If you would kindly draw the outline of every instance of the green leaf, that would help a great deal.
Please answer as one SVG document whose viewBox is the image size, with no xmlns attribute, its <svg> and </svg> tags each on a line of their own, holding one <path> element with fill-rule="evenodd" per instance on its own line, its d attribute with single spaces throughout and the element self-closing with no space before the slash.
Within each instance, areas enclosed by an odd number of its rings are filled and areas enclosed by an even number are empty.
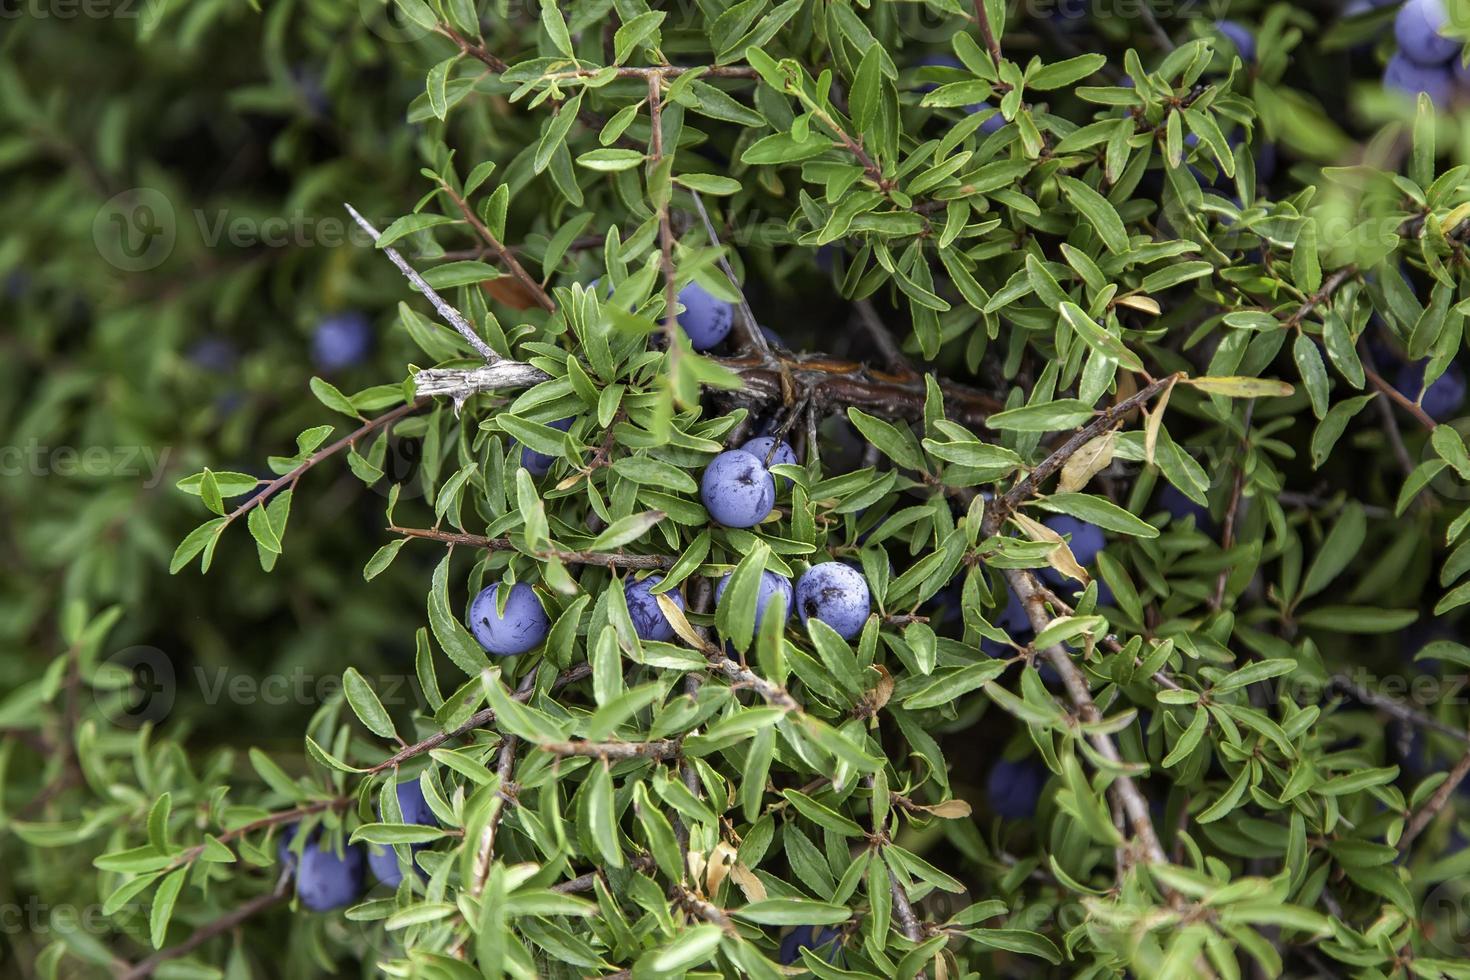
<svg viewBox="0 0 1470 980">
<path fill-rule="evenodd" d="M 1092 419 L 1095 413 L 1092 407 L 1076 399 L 1063 398 L 1052 401 L 1028 405 L 987 416 L 986 425 L 992 429 L 1025 432 L 1048 432 L 1074 428 Z"/>
<path fill-rule="evenodd" d="M 1329 585 L 1359 553 L 1366 536 L 1367 524 L 1365 513 L 1361 505 L 1354 501 L 1347 506 L 1327 537 L 1308 570 L 1298 595 L 1298 601 L 1316 595 Z"/>
<path fill-rule="evenodd" d="M 1068 301 L 1060 303 L 1059 315 L 1088 346 L 1103 356 L 1110 358 L 1129 370 L 1143 371 L 1142 361 L 1125 346 L 1123 342 L 1094 321 L 1077 305 Z"/>
<path fill-rule="evenodd" d="M 395 739 L 397 734 L 391 718 L 371 686 L 355 667 L 349 667 L 343 674 L 344 693 L 350 706 L 364 726 L 382 738 Z"/>
<path fill-rule="evenodd" d="M 1035 504 L 1044 509 L 1073 516 L 1107 530 L 1138 537 L 1151 538 L 1157 537 L 1159 532 L 1151 525 L 1103 497 L 1077 492 L 1060 492 L 1035 500 Z"/>
<path fill-rule="evenodd" d="M 184 883 L 188 868 L 180 868 L 165 877 L 155 893 L 150 911 L 149 923 L 151 944 L 156 949 L 162 948 L 177 899 Z"/>
<path fill-rule="evenodd" d="M 1111 203 L 1094 189 L 1076 178 L 1063 175 L 1058 177 L 1059 183 L 1070 204 L 1095 228 L 1100 238 L 1109 251 L 1118 254 L 1128 252 L 1129 238 L 1121 217 Z"/>
<path fill-rule="evenodd" d="M 795 925 L 837 925 L 845 922 L 853 915 L 846 906 L 800 898 L 773 898 L 751 903 L 731 911 L 739 918 L 762 925 L 776 926 Z"/>
</svg>

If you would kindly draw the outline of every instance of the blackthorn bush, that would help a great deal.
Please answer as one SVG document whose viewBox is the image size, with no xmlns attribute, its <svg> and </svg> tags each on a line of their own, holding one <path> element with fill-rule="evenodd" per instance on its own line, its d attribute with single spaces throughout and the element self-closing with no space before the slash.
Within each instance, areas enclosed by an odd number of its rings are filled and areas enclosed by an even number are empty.
<svg viewBox="0 0 1470 980">
<path fill-rule="evenodd" d="M 1462 418 L 1470 195 L 1459 5 L 1190 8 L 777 2 L 689 5 L 411 0 L 348 7 L 304 4 L 155 10 L 140 25 L 8 26 L 0 74 L 7 308 L 4 454 L 0 631 L 19 650 L 0 709 L 10 895 L 98 905 L 100 925 L 5 936 L 35 976 L 756 977 L 1189 976 L 1461 976 L 1470 713 L 1462 699 L 1470 457 Z M 149 487 L 112 473 L 62 483 L 56 446 L 123 444 L 177 446 Z M 279 676 L 289 664 L 334 681 L 283 707 L 202 681 L 213 667 Z"/>
</svg>

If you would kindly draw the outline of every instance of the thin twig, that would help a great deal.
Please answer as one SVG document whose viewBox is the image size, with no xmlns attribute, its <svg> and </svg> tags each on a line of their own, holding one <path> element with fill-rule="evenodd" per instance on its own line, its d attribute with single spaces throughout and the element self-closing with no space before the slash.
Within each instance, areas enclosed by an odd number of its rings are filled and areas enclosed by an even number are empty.
<svg viewBox="0 0 1470 980">
<path fill-rule="evenodd" d="M 985 5 L 985 0 L 974 0 L 974 8 L 977 22 L 985 47 L 998 71 L 1003 58 L 1001 47 L 991 25 Z"/>
<path fill-rule="evenodd" d="M 495 710 L 486 708 L 477 712 L 456 728 L 437 733 L 401 749 L 390 757 L 366 770 L 366 774 L 371 775 L 396 767 L 412 758 L 429 752 L 445 743 L 491 724 L 496 718 Z M 561 673 L 551 684 L 551 690 L 555 691 L 565 686 L 590 676 L 592 671 L 590 664 L 583 662 Z M 519 690 L 511 696 L 518 701 L 529 701 L 529 693 L 523 694 Z"/>
<path fill-rule="evenodd" d="M 677 303 L 676 273 L 673 258 L 674 237 L 670 218 L 668 196 L 672 192 L 670 187 L 658 195 L 657 216 L 659 230 L 660 260 L 665 286 L 665 302 L 662 324 L 671 359 L 677 355 L 676 333 L 678 325 L 676 308 Z M 662 126 L 661 76 L 649 75 L 647 81 L 647 86 L 651 131 L 649 173 L 650 190 L 662 162 L 664 149 Z"/>
<path fill-rule="evenodd" d="M 319 801 L 289 810 L 278 812 L 225 831 L 215 836 L 214 840 L 218 843 L 226 844 L 254 832 L 283 824 L 295 823 L 307 816 L 335 809 L 345 809 L 352 802 L 350 798 L 343 797 Z M 165 872 L 189 865 L 204 853 L 208 845 L 200 844 L 181 851 L 163 871 Z"/>
<path fill-rule="evenodd" d="M 254 915 L 288 899 L 290 893 L 288 877 L 283 877 L 273 891 L 262 894 L 220 917 L 198 928 L 186 939 L 177 945 L 162 949 L 117 975 L 118 980 L 141 980 L 150 976 L 164 963 L 187 955 L 211 939 L 230 931 Z"/>
<path fill-rule="evenodd" d="M 303 475 L 319 463 L 352 446 L 361 439 L 375 431 L 390 426 L 398 420 L 427 406 L 431 399 L 420 397 L 368 421 L 346 436 L 318 450 L 290 471 L 267 484 L 225 516 L 227 525 L 257 507 L 267 502 L 279 491 L 288 486 L 293 488 Z"/>
<path fill-rule="evenodd" d="M 494 810 L 490 815 L 482 832 L 476 853 L 470 890 L 472 895 L 478 896 L 482 893 L 492 867 L 495 838 L 506 808 L 515 797 L 512 779 L 515 757 L 520 739 L 512 733 L 505 732 L 497 757 L 497 790 Z M 523 701 L 528 700 L 534 692 L 536 683 L 536 670 L 531 670 L 522 680 L 513 695 L 516 700 Z"/>
<path fill-rule="evenodd" d="M 1466 752 L 1450 771 L 1444 782 L 1439 786 L 1429 800 L 1414 814 L 1399 841 L 1398 847 L 1401 853 L 1407 853 L 1418 836 L 1447 805 L 1460 784 L 1470 772 L 1470 752 Z"/>
<path fill-rule="evenodd" d="M 640 570 L 671 568 L 676 559 L 668 556 L 654 555 L 634 555 L 617 552 L 606 553 L 586 551 L 553 550 L 544 552 L 525 552 L 532 557 L 543 560 L 556 559 L 565 563 Z M 479 535 L 430 529 L 390 526 L 388 530 L 405 537 L 436 541 L 449 545 L 460 545 L 494 551 L 521 551 L 510 538 L 491 538 Z"/>
<path fill-rule="evenodd" d="M 737 294 L 741 316 L 739 325 L 742 332 L 742 347 L 756 352 L 769 361 L 774 360 L 767 338 L 760 329 L 739 282 L 724 252 L 724 248 L 717 234 L 701 196 L 697 190 L 689 189 L 696 208 L 711 243 L 719 249 L 718 264 Z"/>
<path fill-rule="evenodd" d="M 863 299 L 855 302 L 854 307 L 861 322 L 884 360 L 888 370 L 900 375 L 909 375 L 914 373 L 914 369 L 900 349 L 893 336 L 876 312 L 870 301 Z"/>
<path fill-rule="evenodd" d="M 1126 399 L 1100 412 L 1094 420 L 1078 430 L 1060 447 L 1043 460 L 1039 465 L 1009 491 L 995 500 L 987 514 L 987 521 L 997 528 L 1002 520 L 1030 497 L 1046 479 L 1062 468 L 1071 457 L 1094 438 L 1117 423 L 1126 415 L 1184 377 L 1183 373 L 1176 373 L 1156 380 Z"/>
<path fill-rule="evenodd" d="M 786 403 L 782 387 L 789 384 L 794 390 L 791 404 L 809 401 L 814 410 L 854 407 L 888 418 L 922 420 L 927 382 L 918 375 L 900 376 L 820 353 L 800 354 L 773 352 L 774 366 L 754 354 L 708 358 L 741 378 L 740 389 L 719 391 L 720 397 L 734 404 L 763 408 L 775 402 Z M 451 397 L 457 404 L 480 391 L 528 387 L 538 382 L 530 378 L 512 379 L 507 370 L 520 362 L 506 361 L 497 366 L 472 369 L 425 369 L 414 376 L 418 393 Z M 977 426 L 1005 407 L 999 399 L 983 391 L 942 378 L 938 379 L 948 417 L 963 424 Z M 541 372 L 527 365 L 521 365 L 538 377 Z"/>
<path fill-rule="evenodd" d="M 1155 863 L 1168 863 L 1153 825 L 1148 801 L 1128 774 L 1119 772 L 1111 788 L 1115 791 L 1148 860 Z M 1065 649 L 1057 643 L 1042 650 L 1061 678 L 1079 718 L 1086 724 L 1094 724 L 1103 718 L 1093 699 L 1085 678 Z M 1052 622 L 1043 606 L 1044 600 L 1035 587 L 1033 577 L 1025 569 L 1005 569 L 1004 573 L 1011 588 L 1029 617 L 1035 631 L 1039 634 Z M 1097 732 L 1087 737 L 1101 757 L 1121 770 L 1127 766 L 1110 736 Z"/>
<path fill-rule="evenodd" d="M 477 353 L 492 363 L 502 358 L 484 341 L 460 312 L 442 298 L 402 256 L 398 251 L 390 246 L 380 246 L 382 250 L 409 281 L 428 299 L 442 319 L 460 333 Z M 343 205 L 361 228 L 369 234 L 376 243 L 381 236 L 379 231 L 348 203 Z"/>
<path fill-rule="evenodd" d="M 441 183 L 441 188 L 451 199 L 463 216 L 498 260 L 544 310 L 553 314 L 558 307 L 538 281 L 527 272 L 510 249 L 506 248 L 480 219 L 466 199 L 446 183 Z"/>
<path fill-rule="evenodd" d="M 673 758 L 679 754 L 682 742 L 678 739 L 664 739 L 644 742 L 596 742 L 574 741 L 538 744 L 539 750 L 560 756 L 579 756 L 603 759 L 616 759 L 620 760 L 637 758 L 658 759 Z"/>
<path fill-rule="evenodd" d="M 1352 695 L 1355 700 L 1382 710 L 1394 717 L 1417 727 L 1433 731 L 1470 746 L 1470 733 L 1401 703 L 1398 699 L 1373 691 L 1366 686 L 1355 681 L 1348 674 L 1336 674 L 1331 677 L 1331 685 Z"/>
<path fill-rule="evenodd" d="M 1250 446 L 1249 438 L 1255 402 L 1251 399 L 1245 406 L 1242 426 L 1243 432 L 1240 442 L 1241 460 L 1235 469 L 1231 495 L 1225 515 L 1222 530 L 1221 547 L 1228 551 L 1234 544 L 1236 529 L 1242 504 Z M 1223 607 L 1225 589 L 1233 566 L 1227 566 L 1218 573 L 1213 596 L 1210 605 L 1213 610 L 1218 611 Z"/>
<path fill-rule="evenodd" d="M 1367 379 L 1374 387 L 1406 411 L 1427 431 L 1432 431 L 1437 425 L 1433 418 L 1415 401 L 1390 384 L 1371 367 L 1364 365 L 1364 372 Z"/>
</svg>

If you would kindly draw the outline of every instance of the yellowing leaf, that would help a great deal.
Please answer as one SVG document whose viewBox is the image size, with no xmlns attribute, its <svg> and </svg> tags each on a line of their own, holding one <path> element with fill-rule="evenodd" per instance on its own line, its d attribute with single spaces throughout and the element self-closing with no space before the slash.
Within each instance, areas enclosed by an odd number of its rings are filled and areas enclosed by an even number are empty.
<svg viewBox="0 0 1470 980">
<path fill-rule="evenodd" d="M 1086 443 L 1065 463 L 1061 471 L 1059 482 L 1059 488 L 1064 491 L 1077 491 L 1085 487 L 1092 477 L 1109 465 L 1112 459 L 1117 436 L 1116 430 L 1109 430 Z"/>
<path fill-rule="evenodd" d="M 1014 513 L 1011 518 L 1031 540 L 1052 542 L 1057 546 L 1048 554 L 1048 563 L 1060 573 L 1085 585 L 1091 580 L 1088 574 L 1078 563 L 1062 536 L 1047 526 L 1021 513 Z"/>
<path fill-rule="evenodd" d="M 1161 311 L 1160 304 L 1151 297 L 1140 294 L 1119 297 L 1116 301 L 1117 305 L 1123 306 L 1153 315 L 1160 315 Z"/>
<path fill-rule="evenodd" d="M 1233 376 L 1186 378 L 1183 382 L 1211 394 L 1242 398 L 1265 397 L 1286 397 L 1294 393 L 1293 385 L 1279 380 Z"/>
<path fill-rule="evenodd" d="M 1148 464 L 1154 464 L 1158 436 L 1164 414 L 1174 385 L 1172 380 L 1159 395 L 1155 409 L 1150 413 L 1145 411 L 1147 418 L 1145 429 L 1145 457 Z"/>
</svg>

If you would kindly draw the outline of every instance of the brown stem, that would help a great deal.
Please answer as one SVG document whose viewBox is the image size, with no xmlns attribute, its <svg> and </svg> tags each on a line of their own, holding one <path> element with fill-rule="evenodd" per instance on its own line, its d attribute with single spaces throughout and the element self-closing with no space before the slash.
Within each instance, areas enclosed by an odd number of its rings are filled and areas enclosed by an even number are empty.
<svg viewBox="0 0 1470 980">
<path fill-rule="evenodd" d="M 538 748 L 542 751 L 561 756 L 581 756 L 594 758 L 623 760 L 636 758 L 667 759 L 677 756 L 681 748 L 681 739 L 664 739 L 644 742 L 560 742 L 539 744 Z"/>
<path fill-rule="evenodd" d="M 258 913 L 284 901 L 289 897 L 288 878 L 283 878 L 275 890 L 258 896 L 224 915 L 200 927 L 181 943 L 158 951 L 125 971 L 117 974 L 118 980 L 141 980 L 150 976 L 164 963 L 187 955 L 211 939 L 228 932 Z"/>
<path fill-rule="evenodd" d="M 665 286 L 665 302 L 662 325 L 670 356 L 676 356 L 677 304 L 676 274 L 673 258 L 674 239 L 667 196 L 671 188 L 663 192 L 657 205 L 657 216 L 659 228 L 660 260 Z M 662 127 L 661 75 L 648 75 L 647 86 L 651 132 L 649 178 L 651 184 L 663 160 L 664 146 Z"/>
<path fill-rule="evenodd" d="M 1401 703 L 1397 699 L 1372 691 L 1366 686 L 1355 681 L 1348 674 L 1335 674 L 1331 679 L 1332 686 L 1351 694 L 1354 699 L 1382 710 L 1391 716 L 1420 728 L 1431 730 L 1470 745 L 1470 732 L 1448 724 Z"/>
<path fill-rule="evenodd" d="M 676 559 L 667 556 L 555 550 L 547 552 L 535 553 L 530 556 L 540 559 L 557 559 L 569 564 L 595 565 L 603 567 L 642 570 L 671 568 Z M 390 526 L 389 530 L 405 537 L 436 541 L 450 545 L 460 545 L 495 551 L 519 550 L 509 538 L 491 538 L 479 535 L 430 529 Z"/>
<path fill-rule="evenodd" d="M 1432 431 L 1438 424 L 1417 403 L 1389 383 L 1371 367 L 1364 365 L 1364 371 L 1366 377 L 1375 388 L 1408 412 L 1426 431 Z"/>
<path fill-rule="evenodd" d="M 1117 423 L 1120 419 L 1184 377 L 1184 373 L 1177 373 L 1154 381 L 1131 396 L 1100 412 L 1094 420 L 1078 430 L 1060 447 L 1043 460 L 1036 468 L 1004 495 L 996 500 L 985 521 L 993 527 L 991 533 L 998 529 L 1001 521 L 1029 498 L 1045 480 L 1062 468 L 1071 457 L 1094 438 Z"/>
<path fill-rule="evenodd" d="M 879 316 L 870 301 L 865 299 L 857 301 L 854 305 L 859 321 L 863 325 L 878 351 L 883 356 L 887 369 L 897 375 L 910 376 L 914 374 L 913 367 L 900 349 L 893 336 Z"/>
<path fill-rule="evenodd" d="M 226 515 L 226 522 L 230 523 L 271 499 L 279 491 L 288 486 L 294 487 L 295 483 L 310 469 L 377 430 L 391 425 L 398 420 L 427 406 L 432 399 L 421 397 L 366 422 L 350 434 L 318 450 L 289 472 L 266 484 L 264 488 Z"/>
<path fill-rule="evenodd" d="M 1407 853 L 1417 837 L 1445 807 L 1460 784 L 1470 772 L 1470 752 L 1466 752 L 1450 771 L 1444 782 L 1439 786 L 1431 797 L 1411 819 L 1400 840 L 1398 846 L 1401 853 Z"/>
<path fill-rule="evenodd" d="M 1154 863 L 1168 863 L 1153 825 L 1148 802 L 1130 776 L 1119 773 L 1112 785 L 1148 860 Z M 1042 650 L 1060 676 L 1077 713 L 1083 724 L 1094 724 L 1103 718 L 1092 698 L 1086 680 L 1064 648 L 1055 644 Z M 1043 598 L 1037 590 L 1032 575 L 1023 569 L 1005 569 L 1005 575 L 1011 588 L 1026 611 L 1036 632 L 1041 633 L 1052 620 L 1043 607 Z M 1126 765 L 1109 735 L 1098 732 L 1087 737 L 1100 756 L 1121 769 Z"/>
<path fill-rule="evenodd" d="M 542 308 L 551 313 L 556 312 L 557 306 L 538 281 L 528 273 L 510 249 L 506 248 L 480 219 L 466 199 L 445 182 L 439 186 L 450 198 L 467 221 L 485 243 L 488 249 Z"/>
<path fill-rule="evenodd" d="M 515 797 L 512 779 L 515 758 L 520 739 L 515 734 L 504 733 L 497 759 L 497 796 L 495 808 L 482 832 L 473 869 L 471 892 L 475 897 L 482 893 L 492 865 L 495 838 L 506 808 Z M 517 700 L 528 700 L 535 688 L 536 671 L 527 672 L 513 695 Z"/>
<path fill-rule="evenodd" d="M 855 407 L 891 418 L 922 420 L 926 386 L 923 376 L 902 376 L 872 369 L 858 363 L 836 359 L 824 354 L 777 355 L 780 371 L 749 355 L 712 359 L 742 377 L 742 389 L 722 393 L 722 397 L 741 404 L 760 406 L 783 400 L 783 377 L 795 388 L 794 401 L 809 401 L 819 409 Z M 946 380 L 940 381 L 948 416 L 964 424 L 978 425 L 1005 407 L 1000 400 L 984 392 Z"/>
<path fill-rule="evenodd" d="M 286 811 L 282 811 L 223 832 L 214 838 L 220 843 L 228 843 L 256 831 L 283 824 L 294 823 L 307 816 L 333 809 L 343 809 L 350 805 L 352 799 L 344 797 L 318 801 Z M 193 863 L 206 849 L 206 844 L 199 844 L 179 853 L 164 871 L 169 871 Z"/>
<path fill-rule="evenodd" d="M 995 35 L 986 10 L 984 0 L 974 0 L 974 8 L 977 22 L 984 45 L 996 67 L 998 69 L 1003 59 L 1001 48 L 998 40 Z"/>
<path fill-rule="evenodd" d="M 1239 514 L 1242 505 L 1246 474 L 1246 468 L 1250 445 L 1249 434 L 1255 404 L 1253 400 L 1247 402 L 1243 420 L 1243 434 L 1240 442 L 1241 460 L 1235 471 L 1230 500 L 1225 515 L 1222 530 L 1221 545 L 1224 550 L 1228 550 L 1233 546 Z M 1225 591 L 1232 567 L 1221 568 L 1217 576 L 1214 593 L 1211 602 L 1211 608 L 1218 612 L 1223 605 Z"/>
<path fill-rule="evenodd" d="M 496 716 L 493 709 L 483 709 L 471 716 L 462 724 L 454 729 L 437 733 L 419 742 L 405 747 L 387 759 L 368 769 L 367 774 L 372 775 L 398 766 L 410 759 L 428 752 L 454 739 L 491 724 Z M 569 669 L 558 676 L 552 683 L 551 689 L 554 691 L 591 675 L 591 666 L 584 662 Z M 512 696 L 517 702 L 529 700 L 530 692 L 523 693 L 518 689 Z"/>
</svg>

